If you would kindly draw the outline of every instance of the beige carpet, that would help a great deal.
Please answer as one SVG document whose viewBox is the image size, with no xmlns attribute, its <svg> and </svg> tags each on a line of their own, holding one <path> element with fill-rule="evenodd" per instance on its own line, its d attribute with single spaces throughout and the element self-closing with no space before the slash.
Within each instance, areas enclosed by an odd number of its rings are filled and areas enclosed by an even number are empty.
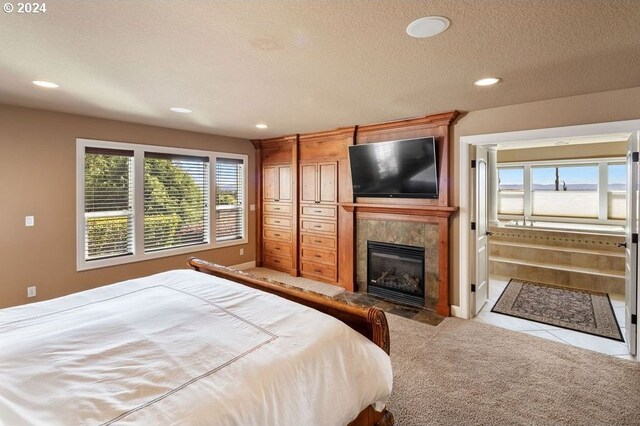
<svg viewBox="0 0 640 426">
<path fill-rule="evenodd" d="M 472 321 L 448 318 L 436 327 L 388 314 L 391 333 L 391 354 L 394 371 L 394 391 L 388 405 L 395 416 L 397 426 L 450 425 L 551 425 L 564 424 L 587 425 L 640 425 L 640 363 L 615 358 L 562 344 Z"/>
<path fill-rule="evenodd" d="M 262 267 L 257 268 L 253 268 L 245 270 L 244 271 L 252 274 L 276 280 L 293 286 L 323 294 L 332 297 L 343 292 L 345 290 L 340 287 L 316 281 L 301 277 L 293 277 L 286 273 Z"/>
</svg>

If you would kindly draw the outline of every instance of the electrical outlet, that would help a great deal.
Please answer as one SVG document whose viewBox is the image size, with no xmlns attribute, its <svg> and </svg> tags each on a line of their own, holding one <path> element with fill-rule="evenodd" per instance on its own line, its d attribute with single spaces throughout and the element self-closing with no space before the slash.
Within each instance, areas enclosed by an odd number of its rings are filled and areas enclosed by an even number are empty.
<svg viewBox="0 0 640 426">
<path fill-rule="evenodd" d="M 25 226 L 28 227 L 33 227 L 35 223 L 34 220 L 34 216 L 26 216 L 25 219 Z"/>
<path fill-rule="evenodd" d="M 256 208 L 255 204 L 250 204 L 250 211 L 255 211 L 256 209 Z"/>
<path fill-rule="evenodd" d="M 244 255 L 244 250 L 242 247 L 240 250 L 240 254 L 241 256 Z"/>
<path fill-rule="evenodd" d="M 36 286 L 31 286 L 27 288 L 27 297 L 31 298 L 36 296 Z"/>
</svg>

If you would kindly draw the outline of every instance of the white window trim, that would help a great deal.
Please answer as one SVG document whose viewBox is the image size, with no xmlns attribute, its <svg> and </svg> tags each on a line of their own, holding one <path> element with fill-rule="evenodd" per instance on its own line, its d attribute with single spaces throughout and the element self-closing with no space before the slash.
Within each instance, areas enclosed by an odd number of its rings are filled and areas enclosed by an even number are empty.
<svg viewBox="0 0 640 426">
<path fill-rule="evenodd" d="M 160 258 L 192 253 L 226 247 L 247 244 L 248 240 L 248 156 L 244 154 L 218 152 L 151 145 L 136 144 L 119 142 L 77 138 L 76 143 L 76 243 L 77 271 L 81 271 L 126 264 Z M 150 151 L 169 154 L 208 157 L 210 165 L 209 170 L 210 174 L 208 244 L 190 246 L 164 250 L 148 253 L 144 252 L 144 151 Z M 134 253 L 131 255 L 86 261 L 85 255 L 84 181 L 85 149 L 88 147 L 111 149 L 129 150 L 134 152 L 134 232 L 133 241 Z M 215 175 L 216 161 L 217 157 L 243 159 L 245 166 L 243 201 L 243 223 L 244 235 L 242 239 L 220 242 L 216 242 Z"/>
<path fill-rule="evenodd" d="M 524 216 L 533 221 L 592 224 L 598 224 L 623 225 L 626 220 L 614 219 L 608 219 L 608 182 L 607 163 L 626 163 L 625 157 L 599 157 L 597 158 L 565 159 L 557 160 L 545 160 L 514 162 L 505 162 L 496 164 L 498 168 L 523 168 L 524 178 Z M 550 216 L 541 216 L 532 214 L 532 195 L 531 168 L 538 166 L 566 166 L 568 165 L 594 165 L 598 167 L 598 177 L 599 213 L 598 218 L 589 218 Z M 506 214 L 498 213 L 498 219 L 506 220 L 521 219 L 523 215 Z"/>
</svg>

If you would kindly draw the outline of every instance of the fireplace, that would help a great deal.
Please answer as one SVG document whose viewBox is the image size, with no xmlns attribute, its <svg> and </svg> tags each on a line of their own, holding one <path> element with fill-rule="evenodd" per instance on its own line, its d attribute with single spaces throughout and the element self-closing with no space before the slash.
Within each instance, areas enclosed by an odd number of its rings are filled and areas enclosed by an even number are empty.
<svg viewBox="0 0 640 426">
<path fill-rule="evenodd" d="M 371 241 L 367 241 L 367 289 L 368 293 L 392 300 L 421 307 L 425 307 L 425 248 Z"/>
</svg>

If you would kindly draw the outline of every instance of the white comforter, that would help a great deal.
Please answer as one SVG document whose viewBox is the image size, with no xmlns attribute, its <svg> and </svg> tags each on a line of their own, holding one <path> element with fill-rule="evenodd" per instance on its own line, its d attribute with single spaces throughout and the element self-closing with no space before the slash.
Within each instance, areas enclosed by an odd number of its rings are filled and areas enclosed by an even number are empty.
<svg viewBox="0 0 640 426">
<path fill-rule="evenodd" d="M 36 424 L 46 425 L 117 424 L 294 425 L 345 425 L 367 406 L 373 404 L 381 411 L 391 391 L 392 375 L 390 360 L 386 353 L 362 336 L 332 317 L 275 296 L 196 271 L 178 270 L 116 284 L 41 303 L 0 310 L 0 422 L 7 425 Z"/>
</svg>

